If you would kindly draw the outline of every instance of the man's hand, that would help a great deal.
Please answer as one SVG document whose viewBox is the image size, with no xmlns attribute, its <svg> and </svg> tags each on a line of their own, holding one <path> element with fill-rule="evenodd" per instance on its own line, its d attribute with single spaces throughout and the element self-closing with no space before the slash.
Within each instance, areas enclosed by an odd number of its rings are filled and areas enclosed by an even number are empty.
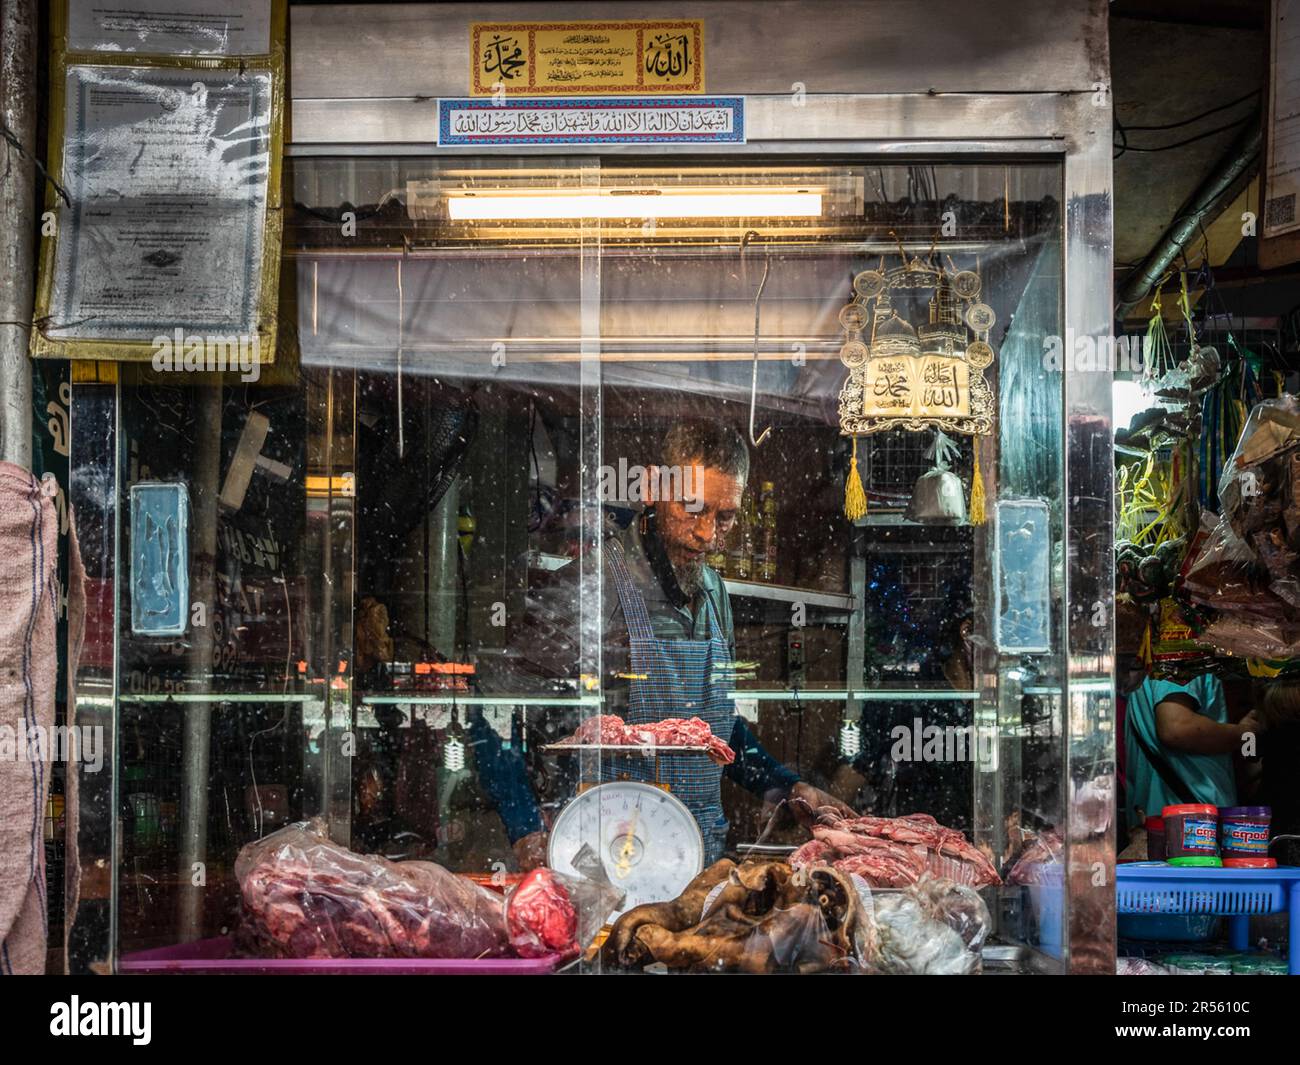
<svg viewBox="0 0 1300 1065">
<path fill-rule="evenodd" d="M 805 827 L 810 827 L 815 821 L 819 807 L 831 807 L 843 817 L 852 818 L 857 816 L 856 812 L 845 803 L 832 795 L 800 780 L 791 789 L 789 795 L 789 804 L 792 812 L 799 823 Z"/>
<path fill-rule="evenodd" d="M 514 843 L 513 849 L 520 871 L 525 873 L 537 868 L 546 866 L 547 860 L 548 835 L 545 831 L 538 831 L 523 837 Z"/>
</svg>

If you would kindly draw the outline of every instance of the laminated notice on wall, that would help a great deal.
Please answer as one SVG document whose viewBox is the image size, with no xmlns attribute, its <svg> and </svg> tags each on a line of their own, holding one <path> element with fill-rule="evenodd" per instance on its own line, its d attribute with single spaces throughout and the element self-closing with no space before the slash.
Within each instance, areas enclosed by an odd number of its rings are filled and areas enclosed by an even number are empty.
<svg viewBox="0 0 1300 1065">
<path fill-rule="evenodd" d="M 130 488 L 130 557 L 129 580 L 131 599 L 131 626 L 134 633 L 153 636 L 176 636 L 186 632 L 189 609 L 189 550 L 188 546 L 189 498 L 184 483 L 140 482 Z"/>
<path fill-rule="evenodd" d="M 246 381 L 257 378 L 253 367 L 274 361 L 280 269 L 280 166 L 283 126 L 285 0 L 234 0 L 202 7 L 188 0 L 137 0 L 130 5 L 58 3 L 53 11 L 50 80 L 50 160 L 31 348 L 34 357 L 152 361 L 155 371 L 239 371 Z"/>
<path fill-rule="evenodd" d="M 51 299 L 41 330 L 52 339 L 111 339 L 150 342 L 158 335 L 170 339 L 176 327 L 190 333 L 247 335 L 256 333 L 269 165 L 272 82 L 270 72 L 197 71 L 77 65 L 67 69 L 63 169 L 72 207 L 58 212 L 59 232 Z"/>
<path fill-rule="evenodd" d="M 505 23 L 471 23 L 471 96 L 634 95 L 704 93 L 703 20 L 652 21 Z"/>
<path fill-rule="evenodd" d="M 1048 504 L 1040 500 L 1003 500 L 995 505 L 994 592 L 995 640 L 998 651 L 1006 653 L 1045 653 L 1051 650 L 1050 528 Z"/>
<path fill-rule="evenodd" d="M 271 5 L 265 0 L 130 0 L 126 2 L 99 1 L 71 3 L 68 10 L 67 45 L 69 51 L 97 51 L 159 55 L 193 55 L 216 56 L 260 55 L 270 53 Z"/>
</svg>

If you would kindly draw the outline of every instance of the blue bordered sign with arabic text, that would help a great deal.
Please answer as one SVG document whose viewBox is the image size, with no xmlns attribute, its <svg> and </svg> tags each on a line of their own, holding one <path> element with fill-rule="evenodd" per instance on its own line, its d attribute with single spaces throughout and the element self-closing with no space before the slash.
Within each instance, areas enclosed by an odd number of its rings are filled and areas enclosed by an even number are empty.
<svg viewBox="0 0 1300 1065">
<path fill-rule="evenodd" d="M 586 98 L 459 98 L 438 100 L 438 144 L 445 146 L 502 146 L 578 144 L 622 144 L 745 143 L 744 97 L 594 97 Z"/>
</svg>

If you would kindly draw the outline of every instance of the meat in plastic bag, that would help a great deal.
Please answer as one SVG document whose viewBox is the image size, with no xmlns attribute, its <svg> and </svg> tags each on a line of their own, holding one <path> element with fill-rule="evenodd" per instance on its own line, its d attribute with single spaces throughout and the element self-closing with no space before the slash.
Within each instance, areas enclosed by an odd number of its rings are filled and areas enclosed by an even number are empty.
<svg viewBox="0 0 1300 1065">
<path fill-rule="evenodd" d="M 981 969 L 981 949 L 992 924 L 986 905 L 975 890 L 943 878 L 926 875 L 914 885 L 902 890 L 877 890 L 871 892 L 869 925 L 871 930 L 867 961 L 872 970 L 892 974 L 931 975 L 966 975 L 979 973 Z"/>
<path fill-rule="evenodd" d="M 537 868 L 529 872 L 511 891 L 506 902 L 507 926 L 512 947 L 519 956 L 529 958 L 555 953 L 567 956 L 576 954 L 579 949 L 577 933 L 578 917 L 569 893 L 551 869 Z"/>
<path fill-rule="evenodd" d="M 502 957 L 510 954 L 502 897 L 429 861 L 391 862 L 380 857 L 357 854 L 329 840 L 323 819 L 293 824 L 243 847 L 236 860 L 235 871 L 243 897 L 243 921 L 239 937 L 242 947 L 263 956 L 299 958 L 386 957 L 456 958 Z"/>
<path fill-rule="evenodd" d="M 565 875 L 545 867 L 531 870 L 509 893 L 506 899 L 506 921 L 511 946 L 519 956 L 528 958 L 557 953 L 566 958 L 574 957 L 592 941 L 610 913 L 621 904 L 623 893 L 611 885 L 601 872 L 594 877 Z M 580 870 L 585 866 L 575 862 Z"/>
</svg>

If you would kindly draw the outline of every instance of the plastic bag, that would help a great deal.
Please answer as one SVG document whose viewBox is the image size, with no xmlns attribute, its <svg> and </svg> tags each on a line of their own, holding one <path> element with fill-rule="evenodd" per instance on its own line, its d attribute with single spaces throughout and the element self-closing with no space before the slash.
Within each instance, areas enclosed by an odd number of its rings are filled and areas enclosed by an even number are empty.
<svg viewBox="0 0 1300 1065">
<path fill-rule="evenodd" d="M 1143 958 L 1127 957 L 1119 957 L 1116 963 L 1116 969 L 1117 975 L 1171 975 L 1171 969 L 1157 963 Z"/>
<path fill-rule="evenodd" d="M 1007 882 L 1022 885 L 1034 885 L 1046 883 L 1061 883 L 1063 842 L 1057 833 L 1049 829 L 1037 834 L 1030 834 L 1016 858 L 1015 862 L 1007 876 Z"/>
<path fill-rule="evenodd" d="M 1184 589 L 1193 600 L 1220 610 L 1228 610 L 1237 606 L 1258 607 L 1262 594 L 1266 592 L 1267 578 L 1254 551 L 1236 533 L 1226 516 L 1218 522 L 1200 544 L 1197 555 L 1185 572 Z M 1209 517 L 1203 514 L 1203 524 Z"/>
<path fill-rule="evenodd" d="M 1264 619 L 1249 614 L 1225 613 L 1213 621 L 1200 633 L 1199 640 L 1225 654 L 1246 658 L 1287 659 L 1300 657 L 1300 623 Z"/>
<path fill-rule="evenodd" d="M 506 900 L 506 921 L 511 947 L 521 957 L 530 958 L 555 953 L 567 958 L 574 957 L 593 940 L 611 912 L 621 904 L 625 894 L 608 882 L 602 871 L 595 877 L 566 875 L 547 868 L 531 870 L 508 894 Z"/>
<path fill-rule="evenodd" d="M 430 861 L 391 862 L 379 857 L 360 855 L 330 841 L 322 818 L 291 825 L 242 848 L 234 869 L 243 895 L 243 920 L 239 937 L 242 948 L 261 955 L 300 958 L 378 957 L 469 958 L 506 956 L 510 953 L 502 897 Z"/>
<path fill-rule="evenodd" d="M 1232 455 L 1224 465 L 1218 487 L 1218 493 L 1222 514 L 1234 520 L 1244 503 L 1266 495 L 1253 471 L 1283 453 L 1300 445 L 1300 404 L 1294 396 L 1285 395 L 1279 398 L 1258 403 L 1251 411 Z"/>
<path fill-rule="evenodd" d="M 796 871 L 782 861 L 751 861 L 738 866 L 725 859 L 704 870 L 675 901 L 637 906 L 620 917 L 601 951 L 603 960 L 609 965 L 714 972 L 772 973 L 779 972 L 862 971 L 865 967 L 867 924 L 862 892 L 870 899 L 869 889 L 855 885 L 849 876 L 828 867 Z"/>
<path fill-rule="evenodd" d="M 740 866 L 734 876 L 750 893 L 744 904 L 733 900 L 716 909 L 717 918 L 710 926 L 716 935 L 723 925 L 749 926 L 741 942 L 738 968 L 741 972 L 782 972 L 811 973 L 829 971 L 857 972 L 865 969 L 866 937 L 863 885 L 838 870 L 824 867 L 793 871 L 783 863 L 752 864 Z M 756 900 L 772 899 L 770 907 L 754 919 L 747 912 Z"/>
<path fill-rule="evenodd" d="M 867 961 L 870 968 L 883 973 L 926 975 L 966 975 L 981 972 L 981 947 L 992 924 L 986 905 L 975 890 L 948 880 L 927 875 L 911 887 L 901 890 L 878 890 L 871 893 L 870 935 Z"/>
</svg>

